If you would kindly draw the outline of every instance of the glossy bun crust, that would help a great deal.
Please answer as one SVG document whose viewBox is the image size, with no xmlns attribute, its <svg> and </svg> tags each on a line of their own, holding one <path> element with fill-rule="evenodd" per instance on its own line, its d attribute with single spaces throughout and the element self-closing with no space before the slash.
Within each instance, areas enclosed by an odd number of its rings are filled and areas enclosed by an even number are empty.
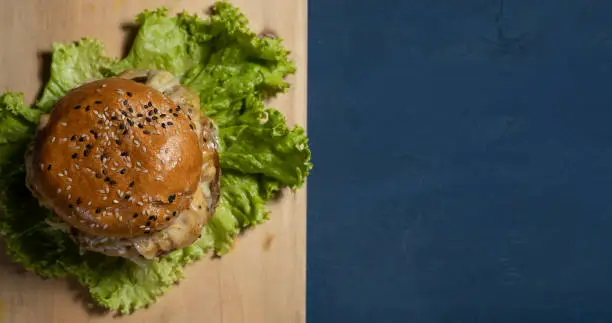
<svg viewBox="0 0 612 323">
<path fill-rule="evenodd" d="M 197 132 L 200 125 L 200 114 L 187 111 L 155 89 L 128 79 L 120 78 L 109 78 L 83 85 L 71 91 L 57 103 L 50 114 L 41 119 L 38 132 L 27 160 L 28 170 L 28 186 L 45 206 L 53 210 L 58 217 L 77 229 L 89 234 L 105 237 L 131 237 L 165 229 L 176 216 L 189 207 L 192 197 L 199 184 L 204 162 L 201 147 L 201 139 Z"/>
</svg>

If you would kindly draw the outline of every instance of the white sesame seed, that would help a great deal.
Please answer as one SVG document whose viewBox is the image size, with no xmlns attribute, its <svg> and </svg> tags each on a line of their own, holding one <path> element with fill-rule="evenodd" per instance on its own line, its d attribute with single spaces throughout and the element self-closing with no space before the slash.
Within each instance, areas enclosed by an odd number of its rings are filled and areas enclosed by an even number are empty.
<svg viewBox="0 0 612 323">
<path fill-rule="evenodd" d="M 63 169 L 65 170 L 63 171 L 65 175 L 68 175 L 67 169 Z"/>
<path fill-rule="evenodd" d="M 44 164 L 41 163 L 40 166 L 41 172 L 44 168 Z"/>
<path fill-rule="evenodd" d="M 59 188 L 57 190 L 58 195 L 60 193 L 61 193 L 62 190 Z"/>
<path fill-rule="evenodd" d="M 136 163 L 138 166 L 142 166 L 141 162 L 137 161 Z"/>
<path fill-rule="evenodd" d="M 89 201 L 87 205 L 90 206 L 92 205 L 92 201 Z"/>
<path fill-rule="evenodd" d="M 108 186 L 105 188 L 105 192 L 108 193 L 109 193 L 110 190 Z"/>
<path fill-rule="evenodd" d="M 78 170 L 79 169 L 79 165 L 78 164 L 74 164 L 74 168 Z"/>
<path fill-rule="evenodd" d="M 143 203 L 140 201 L 136 203 L 140 206 L 143 206 Z"/>
<path fill-rule="evenodd" d="M 70 200 L 72 196 L 71 194 L 68 194 L 67 198 Z"/>
<path fill-rule="evenodd" d="M 54 143 L 56 139 L 56 137 L 52 137 L 51 139 L 51 143 Z"/>
<path fill-rule="evenodd" d="M 67 191 L 71 189 L 71 186 L 70 185 L 66 187 L 66 189 Z"/>
<path fill-rule="evenodd" d="M 147 151 L 146 147 L 143 147 L 143 152 L 146 152 Z"/>
<path fill-rule="evenodd" d="M 113 203 L 117 204 L 120 202 L 117 200 L 113 200 Z"/>
<path fill-rule="evenodd" d="M 107 200 L 108 197 L 107 196 L 103 196 L 102 199 L 103 200 Z"/>
<path fill-rule="evenodd" d="M 63 173 L 59 173 L 57 174 L 59 177 L 63 177 L 65 175 Z"/>
<path fill-rule="evenodd" d="M 61 122 L 61 125 L 65 127 L 67 126 L 67 123 L 65 122 Z"/>
<path fill-rule="evenodd" d="M 64 138 L 60 139 L 60 142 L 67 142 L 68 140 L 68 138 Z"/>
<path fill-rule="evenodd" d="M 108 224 L 104 224 L 103 229 L 107 229 L 108 228 Z"/>
<path fill-rule="evenodd" d="M 72 182 L 72 178 L 68 177 L 66 179 L 70 182 Z"/>
</svg>

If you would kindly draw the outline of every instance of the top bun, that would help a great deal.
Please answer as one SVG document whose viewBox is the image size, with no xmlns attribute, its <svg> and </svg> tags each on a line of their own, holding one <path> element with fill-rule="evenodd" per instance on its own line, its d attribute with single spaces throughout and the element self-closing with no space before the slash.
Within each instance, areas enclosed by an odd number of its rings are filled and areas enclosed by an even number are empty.
<svg viewBox="0 0 612 323">
<path fill-rule="evenodd" d="M 132 237 L 167 228 L 174 218 L 189 206 L 200 181 L 204 164 L 201 137 L 198 133 L 200 114 L 187 111 L 155 89 L 128 79 L 120 78 L 109 78 L 85 84 L 72 90 L 58 102 L 50 113 L 41 118 L 38 131 L 28 161 L 28 185 L 43 204 L 53 210 L 57 216 L 77 229 L 92 235 L 108 237 Z"/>
</svg>

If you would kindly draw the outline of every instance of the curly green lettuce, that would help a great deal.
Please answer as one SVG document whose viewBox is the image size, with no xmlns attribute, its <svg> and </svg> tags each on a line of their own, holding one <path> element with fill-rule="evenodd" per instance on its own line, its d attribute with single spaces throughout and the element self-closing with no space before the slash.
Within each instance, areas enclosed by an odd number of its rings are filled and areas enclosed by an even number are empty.
<svg viewBox="0 0 612 323">
<path fill-rule="evenodd" d="M 88 288 L 94 300 L 100 305 L 111 310 L 126 313 L 142 308 L 152 303 L 183 277 L 183 267 L 211 252 L 221 256 L 231 250 L 235 238 L 242 231 L 267 220 L 266 203 L 283 187 L 296 189 L 302 186 L 311 168 L 308 140 L 302 127 L 289 128 L 283 115 L 277 110 L 265 107 L 263 101 L 289 89 L 284 77 L 295 72 L 295 65 L 289 58 L 290 53 L 278 38 L 260 37 L 249 28 L 247 19 L 237 8 L 226 2 L 216 2 L 207 20 L 185 13 L 170 18 L 165 8 L 141 13 L 137 18 L 139 31 L 127 56 L 121 60 L 105 56 L 103 43 L 86 37 L 73 44 L 57 44 L 53 46 L 51 76 L 35 106 L 26 105 L 21 94 L 8 92 L 0 95 L 0 233 L 12 259 L 42 277 L 73 277 Z M 220 203 L 214 216 L 204 229 L 202 236 L 195 244 L 144 264 L 136 264 L 126 260 L 88 252 L 81 254 L 77 246 L 62 231 L 51 228 L 45 221 L 52 214 L 38 204 L 25 186 L 24 151 L 33 136 L 39 115 L 50 110 L 57 101 L 71 89 L 90 80 L 115 75 L 129 68 L 168 70 L 181 78 L 181 83 L 194 89 L 200 94 L 202 110 L 219 124 L 221 166 L 222 170 Z"/>
</svg>

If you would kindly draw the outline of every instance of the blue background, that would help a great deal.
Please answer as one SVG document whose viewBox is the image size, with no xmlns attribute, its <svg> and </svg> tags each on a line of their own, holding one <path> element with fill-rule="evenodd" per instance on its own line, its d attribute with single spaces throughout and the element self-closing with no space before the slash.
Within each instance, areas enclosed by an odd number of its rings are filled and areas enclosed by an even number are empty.
<svg viewBox="0 0 612 323">
<path fill-rule="evenodd" d="M 309 0 L 309 129 L 314 166 L 308 185 L 308 322 L 411 322 L 612 322 L 612 87 L 612 0 L 543 1 L 435 0 L 419 1 Z"/>
</svg>

